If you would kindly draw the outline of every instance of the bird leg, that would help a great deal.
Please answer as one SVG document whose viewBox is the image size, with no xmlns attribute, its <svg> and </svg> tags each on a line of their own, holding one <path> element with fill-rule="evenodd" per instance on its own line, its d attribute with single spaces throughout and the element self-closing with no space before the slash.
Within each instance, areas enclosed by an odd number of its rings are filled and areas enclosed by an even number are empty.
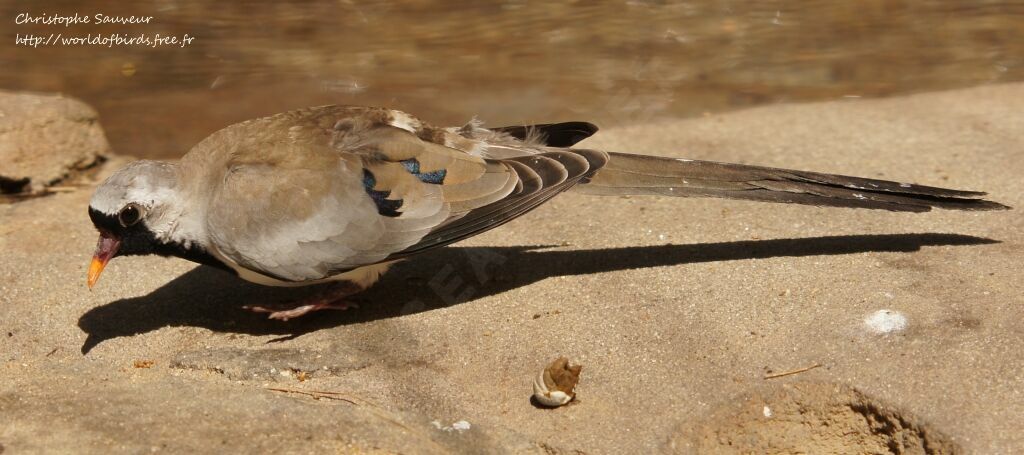
<svg viewBox="0 0 1024 455">
<path fill-rule="evenodd" d="M 336 310 L 344 310 L 357 305 L 344 299 L 365 289 L 351 282 L 340 282 L 307 297 L 283 304 L 271 305 L 247 305 L 242 308 L 259 313 L 270 313 L 268 318 L 284 321 L 302 316 L 315 311 L 331 309 Z"/>
</svg>

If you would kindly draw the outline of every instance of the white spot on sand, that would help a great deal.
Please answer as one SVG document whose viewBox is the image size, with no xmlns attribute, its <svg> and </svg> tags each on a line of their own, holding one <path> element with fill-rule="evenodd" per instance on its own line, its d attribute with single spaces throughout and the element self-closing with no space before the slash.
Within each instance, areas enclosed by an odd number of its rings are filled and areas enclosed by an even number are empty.
<svg viewBox="0 0 1024 455">
<path fill-rule="evenodd" d="M 435 428 L 442 431 L 449 432 L 456 431 L 461 433 L 462 432 L 471 429 L 471 424 L 464 420 L 457 421 L 453 423 L 449 426 L 443 426 L 438 419 L 430 422 Z"/>
<path fill-rule="evenodd" d="M 901 313 L 893 310 L 883 309 L 875 312 L 864 319 L 864 323 L 869 331 L 876 334 L 887 334 L 900 332 L 906 329 L 908 322 L 907 318 Z"/>
<path fill-rule="evenodd" d="M 772 417 L 773 414 L 772 411 L 769 406 L 768 407 L 767 405 L 763 407 L 763 413 L 764 417 L 768 418 Z"/>
</svg>

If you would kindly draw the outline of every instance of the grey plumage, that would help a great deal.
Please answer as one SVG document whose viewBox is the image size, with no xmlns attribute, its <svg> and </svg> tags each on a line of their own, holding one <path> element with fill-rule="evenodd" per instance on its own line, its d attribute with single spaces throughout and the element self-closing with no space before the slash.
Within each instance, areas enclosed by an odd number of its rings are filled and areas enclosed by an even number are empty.
<svg viewBox="0 0 1024 455">
<path fill-rule="evenodd" d="M 391 262 L 481 233 L 515 218 L 569 189 L 597 195 L 647 194 L 688 197 L 703 196 L 829 206 L 924 212 L 934 207 L 961 210 L 990 210 L 1007 208 L 1000 204 L 980 199 L 981 193 L 819 173 L 608 152 L 572 147 L 597 129 L 584 122 L 486 129 L 475 123 L 455 128 L 436 128 L 397 110 L 324 105 L 231 125 L 205 139 L 177 163 L 140 162 L 118 172 L 99 188 L 90 204 L 90 214 L 103 237 L 119 241 L 112 255 L 157 253 L 181 256 L 233 270 L 243 278 L 264 284 L 299 285 L 339 279 L 368 287 Z M 138 225 L 124 223 L 123 210 L 132 203 L 144 213 Z"/>
</svg>

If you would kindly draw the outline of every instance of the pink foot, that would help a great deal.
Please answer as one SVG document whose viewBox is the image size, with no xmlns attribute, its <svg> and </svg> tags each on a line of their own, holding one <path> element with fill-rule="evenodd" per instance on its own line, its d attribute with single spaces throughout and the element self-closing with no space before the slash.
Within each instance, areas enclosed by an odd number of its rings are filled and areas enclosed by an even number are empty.
<svg viewBox="0 0 1024 455">
<path fill-rule="evenodd" d="M 259 313 L 270 313 L 268 318 L 285 321 L 302 316 L 315 311 L 331 309 L 332 310 L 344 310 L 350 308 L 356 307 L 356 305 L 345 301 L 335 301 L 333 302 L 322 302 L 290 307 L 289 309 L 280 309 L 288 306 L 244 306 L 243 308 Z"/>
<path fill-rule="evenodd" d="M 259 313 L 269 313 L 269 319 L 285 321 L 305 315 L 309 313 L 321 310 L 343 310 L 356 307 L 356 304 L 345 301 L 344 298 L 360 291 L 349 283 L 342 283 L 315 295 L 286 304 L 276 305 L 247 305 L 242 308 Z"/>
</svg>

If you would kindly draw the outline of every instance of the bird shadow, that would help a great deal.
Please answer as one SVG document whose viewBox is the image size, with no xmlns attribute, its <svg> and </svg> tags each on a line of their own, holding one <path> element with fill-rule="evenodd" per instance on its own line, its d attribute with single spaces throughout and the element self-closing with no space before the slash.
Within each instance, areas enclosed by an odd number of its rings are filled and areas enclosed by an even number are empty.
<svg viewBox="0 0 1024 455">
<path fill-rule="evenodd" d="M 169 326 L 203 327 L 213 331 L 257 335 L 282 335 L 276 341 L 288 340 L 321 329 L 411 314 L 467 302 L 527 285 L 552 276 L 582 275 L 612 271 L 718 261 L 881 252 L 914 252 L 925 246 L 970 245 L 1000 243 L 996 240 L 959 234 L 917 233 L 910 234 L 826 236 L 806 238 L 740 241 L 700 244 L 643 246 L 582 250 L 560 249 L 552 246 L 476 247 L 448 247 L 397 265 L 372 288 L 352 298 L 360 307 L 342 312 L 325 311 L 286 322 L 267 320 L 266 316 L 241 309 L 245 305 L 287 302 L 316 291 L 316 287 L 298 288 L 274 288 L 248 283 L 218 269 L 200 266 L 180 276 L 145 296 L 117 300 L 88 311 L 80 317 L 78 325 L 88 335 L 80 351 L 85 354 L 103 341 L 141 334 Z"/>
</svg>

